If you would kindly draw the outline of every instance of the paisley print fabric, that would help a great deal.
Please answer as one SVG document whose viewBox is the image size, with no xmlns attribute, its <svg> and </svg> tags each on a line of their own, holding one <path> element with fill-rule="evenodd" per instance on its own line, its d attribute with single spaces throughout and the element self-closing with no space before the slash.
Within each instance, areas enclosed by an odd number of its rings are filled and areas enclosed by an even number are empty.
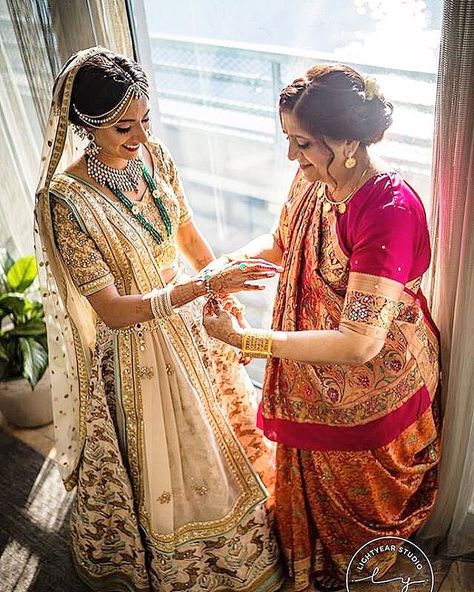
<svg viewBox="0 0 474 592">
<path fill-rule="evenodd" d="M 395 172 L 369 178 L 348 204 L 344 215 L 335 210 L 324 213 L 317 186 L 297 174 L 274 235 L 283 253 L 283 267 L 273 317 L 273 328 L 288 331 L 348 329 L 383 342 L 379 355 L 362 365 L 331 364 L 313 365 L 272 358 L 267 365 L 259 422 L 268 437 L 277 442 L 275 505 L 276 524 L 289 575 L 294 579 L 294 590 L 304 590 L 313 580 L 329 576 L 342 586 L 348 562 L 355 551 L 370 539 L 389 534 L 407 538 L 423 524 L 433 507 L 437 488 L 436 468 L 439 457 L 439 425 L 435 399 L 439 377 L 438 333 L 430 317 L 420 288 L 421 278 L 429 263 L 429 240 L 423 208 L 417 195 Z"/>
</svg>

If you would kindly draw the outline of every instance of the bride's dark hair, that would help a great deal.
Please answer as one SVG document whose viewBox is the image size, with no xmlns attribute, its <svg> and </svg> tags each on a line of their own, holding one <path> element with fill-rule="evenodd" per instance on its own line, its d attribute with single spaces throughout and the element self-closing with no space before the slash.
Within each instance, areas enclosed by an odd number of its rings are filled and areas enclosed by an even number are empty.
<svg viewBox="0 0 474 592">
<path fill-rule="evenodd" d="M 88 59 L 80 68 L 75 77 L 72 90 L 69 117 L 70 122 L 77 125 L 84 125 L 83 121 L 79 118 L 73 107 L 74 104 L 78 111 L 89 116 L 101 115 L 111 110 L 120 102 L 131 83 L 139 83 L 142 89 L 148 87 L 147 77 L 140 65 L 128 57 L 105 50 Z"/>
</svg>

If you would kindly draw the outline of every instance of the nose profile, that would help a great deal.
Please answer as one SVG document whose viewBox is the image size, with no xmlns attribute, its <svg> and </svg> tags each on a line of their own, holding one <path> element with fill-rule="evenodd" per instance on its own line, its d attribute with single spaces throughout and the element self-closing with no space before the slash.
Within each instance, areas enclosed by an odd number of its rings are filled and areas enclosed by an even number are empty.
<svg viewBox="0 0 474 592">
<path fill-rule="evenodd" d="M 147 142 L 148 138 L 146 131 L 143 125 L 139 124 L 137 132 L 137 143 L 142 143 L 142 144 Z"/>
<path fill-rule="evenodd" d="M 289 140 L 288 153 L 287 155 L 289 160 L 292 161 L 296 159 L 297 155 L 297 150 L 295 146 L 295 142 L 291 139 Z"/>
</svg>

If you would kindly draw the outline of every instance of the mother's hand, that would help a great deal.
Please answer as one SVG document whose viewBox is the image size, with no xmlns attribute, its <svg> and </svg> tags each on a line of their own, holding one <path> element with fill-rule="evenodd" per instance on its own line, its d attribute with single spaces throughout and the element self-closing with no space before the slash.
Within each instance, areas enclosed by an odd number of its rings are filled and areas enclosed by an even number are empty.
<svg viewBox="0 0 474 592">
<path fill-rule="evenodd" d="M 227 294 L 240 291 L 259 290 L 265 289 L 265 286 L 260 284 L 250 284 L 249 282 L 253 280 L 262 280 L 270 278 L 283 271 L 282 267 L 260 259 L 249 259 L 230 263 L 215 273 L 210 272 L 209 284 L 213 292 L 217 294 Z"/>
</svg>

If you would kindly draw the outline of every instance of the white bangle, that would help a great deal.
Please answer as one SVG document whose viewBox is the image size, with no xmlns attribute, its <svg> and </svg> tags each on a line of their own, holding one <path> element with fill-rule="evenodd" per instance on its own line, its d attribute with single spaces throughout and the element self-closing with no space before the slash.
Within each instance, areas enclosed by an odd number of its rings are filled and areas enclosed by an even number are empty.
<svg viewBox="0 0 474 592">
<path fill-rule="evenodd" d="M 155 289 L 152 292 L 152 296 L 150 300 L 152 313 L 155 319 L 162 319 L 170 316 L 174 314 L 174 310 L 171 301 L 171 292 L 174 286 L 168 286 L 163 289 L 159 290 Z"/>
</svg>

